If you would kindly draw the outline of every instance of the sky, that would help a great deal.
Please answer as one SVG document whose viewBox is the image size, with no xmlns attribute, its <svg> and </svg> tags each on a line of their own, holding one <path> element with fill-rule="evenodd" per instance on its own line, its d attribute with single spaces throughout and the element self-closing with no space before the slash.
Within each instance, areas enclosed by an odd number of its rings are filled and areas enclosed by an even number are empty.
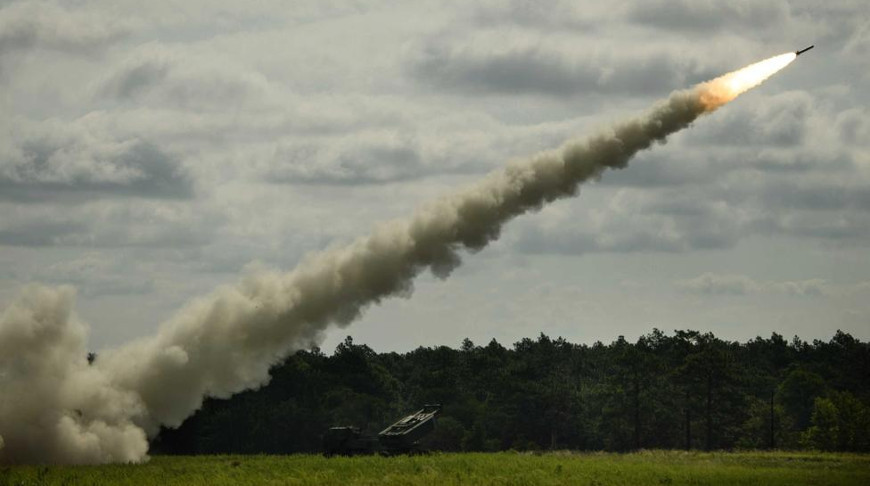
<svg viewBox="0 0 870 486">
<path fill-rule="evenodd" d="M 409 215 L 416 207 L 475 182 L 489 172 L 637 114 L 672 92 L 762 59 L 815 44 L 816 48 L 756 89 L 633 160 L 629 166 L 581 188 L 579 197 L 557 202 L 509 223 L 498 242 L 472 255 L 446 279 L 421 275 L 412 296 L 385 300 L 348 327 L 330 330 L 321 347 L 330 352 L 347 334 L 379 351 L 408 351 L 419 346 L 458 345 L 466 336 L 479 345 L 494 339 L 506 345 L 542 333 L 584 343 L 637 337 L 653 330 L 696 329 L 739 341 L 775 333 L 827 341 L 838 328 L 866 341 L 870 336 L 870 18 L 865 1 L 690 0 L 589 2 L 501 1 L 234 1 L 138 2 L 123 0 L 47 2 L 0 2 L 0 309 L 6 306 L 26 284 L 71 285 L 77 289 L 77 314 L 90 325 L 90 348 L 99 351 L 149 334 L 190 301 L 259 269 L 291 270 L 306 254 L 352 241 L 381 222 Z"/>
</svg>

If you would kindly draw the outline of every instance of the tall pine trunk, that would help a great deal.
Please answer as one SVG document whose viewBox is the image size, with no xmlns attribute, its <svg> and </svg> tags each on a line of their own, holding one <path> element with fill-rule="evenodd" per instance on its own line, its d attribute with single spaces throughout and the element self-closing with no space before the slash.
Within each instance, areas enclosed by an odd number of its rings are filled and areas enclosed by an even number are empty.
<svg viewBox="0 0 870 486">
<path fill-rule="evenodd" d="M 712 421 L 712 376 L 708 375 L 707 379 L 706 388 L 705 418 L 706 435 L 705 438 L 705 449 L 709 451 L 712 449 L 712 430 L 713 426 Z"/>
</svg>

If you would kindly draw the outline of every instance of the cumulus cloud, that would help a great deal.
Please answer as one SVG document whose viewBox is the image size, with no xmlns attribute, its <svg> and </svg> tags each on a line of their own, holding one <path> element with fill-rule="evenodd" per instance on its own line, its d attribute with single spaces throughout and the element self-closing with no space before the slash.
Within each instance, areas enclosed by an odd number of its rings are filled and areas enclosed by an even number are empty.
<svg viewBox="0 0 870 486">
<path fill-rule="evenodd" d="M 616 48 L 578 47 L 588 43 L 588 38 L 550 34 L 543 35 L 534 32 L 497 30 L 478 32 L 460 37 L 449 35 L 434 36 L 422 45 L 408 49 L 409 67 L 410 73 L 419 83 L 443 89 L 475 94 L 533 94 L 547 96 L 562 96 L 588 93 L 645 94 L 668 92 L 676 87 L 687 84 L 687 78 L 700 73 L 705 69 L 691 59 L 673 57 L 664 53 L 646 49 L 634 49 L 632 53 L 620 52 Z"/>
<path fill-rule="evenodd" d="M 103 84 L 101 94 L 107 94 L 113 97 L 123 99 L 131 98 L 145 91 L 162 82 L 170 72 L 170 66 L 167 59 L 153 58 L 129 63 L 111 75 Z"/>
<path fill-rule="evenodd" d="M 748 146 L 780 146 L 791 147 L 802 144 L 808 135 L 808 126 L 811 122 L 811 118 L 817 111 L 813 105 L 813 99 L 808 93 L 796 91 L 779 93 L 764 98 L 764 102 L 751 105 L 743 105 L 718 116 L 699 129 L 698 133 L 686 139 L 689 144 L 706 146 L 715 145 Z"/>
<path fill-rule="evenodd" d="M 793 237 L 825 244 L 841 244 L 865 246 L 870 236 L 870 184 L 850 159 L 796 161 L 790 160 L 786 154 L 784 159 L 800 168 L 771 165 L 770 159 L 741 163 L 728 159 L 715 162 L 697 163 L 690 158 L 660 163 L 654 156 L 648 169 L 640 160 L 635 174 L 615 174 L 605 179 L 600 199 L 592 208 L 580 201 L 571 204 L 567 212 L 545 212 L 538 219 L 520 223 L 514 243 L 519 250 L 528 253 L 582 254 L 592 252 L 685 251 L 732 248 L 739 242 L 754 235 Z M 687 175 L 680 174 L 680 168 L 695 166 Z"/>
<path fill-rule="evenodd" d="M 594 252 L 632 253 L 637 252 L 683 252 L 697 250 L 731 248 L 741 239 L 741 214 L 723 201 L 699 201 L 689 197 L 659 198 L 652 194 L 621 190 L 603 205 L 588 211 L 587 219 L 579 219 L 575 211 L 584 211 L 582 203 L 578 203 L 571 211 L 544 213 L 541 218 L 521 224 L 512 243 L 519 251 L 530 254 L 547 254 L 579 255 Z"/>
<path fill-rule="evenodd" d="M 767 215 L 761 218 L 753 225 L 757 227 L 759 233 L 786 235 L 809 240 L 816 240 L 837 245 L 855 245 L 866 248 L 870 235 L 870 216 L 863 212 L 843 212 L 832 214 L 828 214 L 821 212 L 801 212 L 796 211 Z"/>
<path fill-rule="evenodd" d="M 32 247 L 54 245 L 62 241 L 65 236 L 86 230 L 86 225 L 81 222 L 75 222 L 59 220 L 27 220 L 14 222 L 7 216 L 4 221 L 0 223 L 0 244 L 10 246 L 19 246 Z"/>
<path fill-rule="evenodd" d="M 727 2 L 720 2 L 713 0 L 656 0 L 632 3 L 629 7 L 628 17 L 637 22 L 669 30 L 689 31 L 708 36 L 712 30 L 743 28 L 750 30 L 759 30 L 770 29 L 774 26 L 780 25 L 788 19 L 790 12 L 788 4 L 783 1 L 734 0 Z"/>
<path fill-rule="evenodd" d="M 852 145 L 870 145 L 870 110 L 863 108 L 851 108 L 840 113 L 837 117 L 836 124 L 837 130 L 840 136 L 840 140 L 844 143 Z"/>
<path fill-rule="evenodd" d="M 870 32 L 863 11 L 865 6 L 861 0 L 843 0 L 836 2 L 817 3 L 810 0 L 794 0 L 791 5 L 796 14 L 808 16 L 817 27 L 813 31 L 817 44 L 822 44 L 832 51 L 837 51 L 849 59 L 849 63 L 862 67 L 866 66 L 870 57 L 866 55 L 870 46 Z"/>
<path fill-rule="evenodd" d="M 103 252 L 92 252 L 75 259 L 55 263 L 40 271 L 38 275 L 33 275 L 31 280 L 60 285 L 73 285 L 83 295 L 87 297 L 100 297 L 117 295 L 145 294 L 154 290 L 154 280 L 146 276 L 131 275 L 130 266 L 130 262 L 120 262 L 115 258 Z"/>
<path fill-rule="evenodd" d="M 681 291 L 713 295 L 743 295 L 769 293 L 782 294 L 796 296 L 820 296 L 829 294 L 831 290 L 830 285 L 823 279 L 812 279 L 797 281 L 757 281 L 745 275 L 734 275 L 710 273 L 706 273 L 694 278 L 677 281 L 676 285 Z"/>
<path fill-rule="evenodd" d="M 378 183 L 394 181 L 421 176 L 425 169 L 422 164 L 419 144 L 412 138 L 402 137 L 394 133 L 372 133 L 330 140 L 326 143 L 290 143 L 277 147 L 275 157 L 277 164 L 269 164 L 267 180 L 275 182 L 343 184 Z"/>
<path fill-rule="evenodd" d="M 135 201 L 97 201 L 71 206 L 60 211 L 54 204 L 34 204 L 19 206 L 13 211 L 6 212 L 0 223 L 0 244 L 13 246 L 98 247 L 125 247 L 130 249 L 146 247 L 159 248 L 180 248 L 204 245 L 212 241 L 225 222 L 226 216 L 215 210 L 201 205 L 190 205 L 182 202 L 141 200 Z"/>
<path fill-rule="evenodd" d="M 150 45 L 132 54 L 109 73 L 94 88 L 96 97 L 107 96 L 120 101 L 146 103 L 151 106 L 169 106 L 181 110 L 193 110 L 224 111 L 229 107 L 236 108 L 245 103 L 255 102 L 259 105 L 269 98 L 273 89 L 265 76 L 243 65 L 237 65 L 217 55 L 206 55 L 173 51 L 168 45 Z"/>
<path fill-rule="evenodd" d="M 532 0 L 510 0 L 508 1 L 488 1 L 475 4 L 469 18 L 477 25 L 490 27 L 512 25 L 535 28 L 550 31 L 557 29 L 594 29 L 600 22 L 600 18 L 590 19 L 587 12 L 594 9 L 595 5 L 585 5 L 581 7 L 573 2 L 559 0 L 543 3 Z"/>
<path fill-rule="evenodd" d="M 0 8 L 0 61 L 16 53 L 38 48 L 82 55 L 96 54 L 128 33 L 129 29 L 122 20 L 108 17 L 95 11 L 86 12 L 76 9 L 65 9 L 48 2 L 38 1 L 20 1 L 10 3 Z"/>
<path fill-rule="evenodd" d="M 692 154 L 687 152 L 685 148 L 673 149 L 664 146 L 658 151 L 643 155 L 631 171 L 618 171 L 599 181 L 602 186 L 632 187 L 649 189 L 696 185 L 708 183 L 714 175 L 722 171 L 721 166 L 703 157 L 696 157 Z"/>
<path fill-rule="evenodd" d="M 761 197 L 762 201 L 770 207 L 774 207 L 815 211 L 832 211 L 839 212 L 842 217 L 842 210 L 870 211 L 870 187 L 865 185 L 851 186 L 847 182 L 834 180 L 828 181 L 814 181 L 810 184 L 800 183 L 789 183 L 778 181 L 767 185 Z"/>
<path fill-rule="evenodd" d="M 743 295 L 755 292 L 761 287 L 757 283 L 747 276 L 739 275 L 720 275 L 707 273 L 696 278 L 677 282 L 679 288 L 696 292 L 711 294 Z"/>
<path fill-rule="evenodd" d="M 843 50 L 844 54 L 854 57 L 859 60 L 864 60 L 864 64 L 869 56 L 870 58 L 870 26 L 865 22 L 858 25 L 846 43 Z"/>
<path fill-rule="evenodd" d="M 108 195 L 177 199 L 193 197 L 193 182 L 177 159 L 154 144 L 137 138 L 118 139 L 89 123 L 89 118 L 85 117 L 70 123 L 55 119 L 40 123 L 22 123 L 11 130 L 11 134 L 0 138 L 0 200 L 27 202 L 43 202 L 53 200 L 86 200 Z"/>
<path fill-rule="evenodd" d="M 447 141 L 441 136 L 422 136 L 397 130 L 366 130 L 344 135 L 305 140 L 294 139 L 278 142 L 273 153 L 264 159 L 260 172 L 264 180 L 275 183 L 348 185 L 378 184 L 418 179 L 441 174 L 460 174 L 481 173 L 504 160 L 491 153 L 498 150 L 498 142 L 475 133 L 457 131 L 449 133 L 456 140 Z M 530 138 L 525 134 L 514 139 L 512 143 L 520 143 Z M 509 132 L 499 126 L 501 132 Z"/>
</svg>

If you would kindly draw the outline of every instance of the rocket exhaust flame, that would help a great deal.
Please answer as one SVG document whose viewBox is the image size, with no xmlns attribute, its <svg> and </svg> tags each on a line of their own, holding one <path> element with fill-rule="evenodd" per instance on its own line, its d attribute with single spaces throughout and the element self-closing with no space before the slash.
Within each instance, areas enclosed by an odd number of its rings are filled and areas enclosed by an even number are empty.
<svg viewBox="0 0 870 486">
<path fill-rule="evenodd" d="M 789 52 L 755 63 L 712 80 L 701 84 L 696 88 L 700 95 L 701 102 L 708 111 L 712 111 L 752 88 L 760 84 L 774 74 L 787 66 L 798 57 L 795 52 Z"/>
<path fill-rule="evenodd" d="M 264 273 L 248 276 L 235 286 L 219 289 L 210 296 L 192 302 L 159 328 L 157 334 L 102 354 L 89 366 L 85 349 L 86 326 L 73 315 L 73 289 L 28 286 L 0 316 L 0 463 L 93 463 L 141 461 L 147 459 L 147 436 L 155 434 L 161 425 L 175 427 L 199 408 L 205 396 L 223 397 L 268 383 L 270 366 L 295 351 L 317 343 L 330 325 L 347 326 L 369 306 L 393 295 L 409 295 L 414 276 L 427 269 L 444 278 L 460 263 L 460 250 L 479 250 L 498 237 L 505 222 L 554 200 L 575 195 L 580 184 L 610 168 L 624 168 L 631 157 L 757 85 L 795 59 L 794 52 L 760 62 L 687 90 L 675 92 L 641 117 L 627 121 L 588 139 L 568 142 L 564 146 L 490 174 L 478 184 L 419 209 L 411 218 L 380 225 L 372 234 L 343 247 L 308 256 L 296 269 L 286 274 Z"/>
</svg>

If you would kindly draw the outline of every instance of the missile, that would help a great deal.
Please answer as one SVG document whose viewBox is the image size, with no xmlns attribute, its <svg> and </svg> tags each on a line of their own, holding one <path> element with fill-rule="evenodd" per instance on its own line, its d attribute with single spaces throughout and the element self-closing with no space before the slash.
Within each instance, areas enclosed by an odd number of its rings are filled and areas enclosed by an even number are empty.
<svg viewBox="0 0 870 486">
<path fill-rule="evenodd" d="M 794 53 L 797 55 L 799 55 L 813 48 L 815 46 L 813 45 L 812 45 L 808 47 L 797 51 Z"/>
</svg>

